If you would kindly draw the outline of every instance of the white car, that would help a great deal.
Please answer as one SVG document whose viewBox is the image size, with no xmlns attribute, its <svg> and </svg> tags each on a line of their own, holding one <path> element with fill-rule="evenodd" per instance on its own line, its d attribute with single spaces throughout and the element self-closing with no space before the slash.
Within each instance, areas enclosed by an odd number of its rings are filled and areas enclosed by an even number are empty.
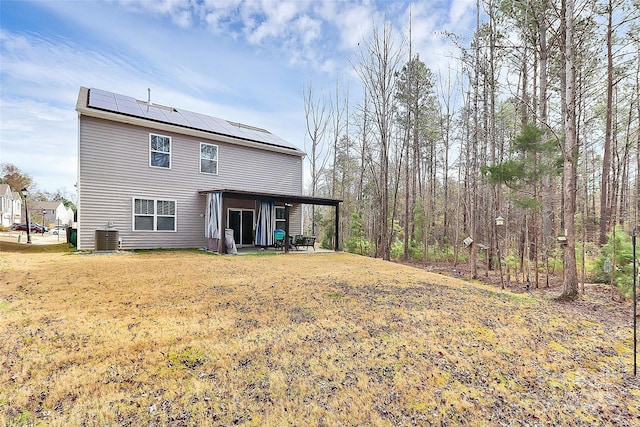
<svg viewBox="0 0 640 427">
<path fill-rule="evenodd" d="M 51 229 L 51 233 L 54 235 L 57 235 L 61 233 L 65 233 L 67 227 L 63 226 L 57 226 Z"/>
</svg>

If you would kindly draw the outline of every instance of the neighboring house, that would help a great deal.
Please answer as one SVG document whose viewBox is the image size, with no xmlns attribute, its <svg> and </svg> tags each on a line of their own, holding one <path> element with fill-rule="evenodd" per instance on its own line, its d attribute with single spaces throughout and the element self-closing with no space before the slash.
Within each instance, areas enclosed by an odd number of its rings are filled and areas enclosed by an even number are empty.
<svg viewBox="0 0 640 427">
<path fill-rule="evenodd" d="M 52 226 L 61 225 L 70 226 L 73 221 L 73 210 L 67 207 L 60 201 L 34 201 L 29 203 L 29 210 L 31 218 L 36 218 L 37 222 L 42 223 L 47 226 L 52 225 Z"/>
<path fill-rule="evenodd" d="M 66 207 L 66 211 L 67 225 L 72 226 L 73 226 L 75 219 L 75 211 L 70 207 Z"/>
<path fill-rule="evenodd" d="M 14 194 L 8 184 L 0 184 L 0 226 L 8 227 L 12 225 L 16 219 L 20 219 L 15 217 L 16 204 L 14 200 Z M 20 212 L 21 202 L 17 204 L 18 209 L 18 213 Z"/>
<path fill-rule="evenodd" d="M 302 204 L 315 204 L 335 206 L 338 218 L 339 200 L 308 197 L 302 196 L 303 151 L 265 130 L 172 107 L 168 107 L 97 89 L 81 87 L 76 108 L 79 118 L 77 244 L 80 250 L 95 249 L 96 230 L 113 229 L 118 231 L 121 249 L 206 247 L 222 252 L 226 228 L 232 231 L 237 246 L 269 246 L 273 244 L 273 231 L 278 227 L 287 228 L 290 235 L 302 233 Z"/>
<path fill-rule="evenodd" d="M 13 199 L 12 210 L 12 219 L 11 223 L 13 224 L 18 223 L 23 223 L 23 218 L 22 214 L 23 210 L 23 200 L 21 194 L 17 191 L 13 191 L 12 194 Z"/>
</svg>

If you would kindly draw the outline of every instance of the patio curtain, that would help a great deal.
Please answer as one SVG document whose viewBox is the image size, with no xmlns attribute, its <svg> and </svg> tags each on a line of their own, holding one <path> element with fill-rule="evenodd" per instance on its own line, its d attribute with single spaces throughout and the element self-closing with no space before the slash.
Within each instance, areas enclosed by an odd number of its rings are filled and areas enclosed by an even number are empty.
<svg viewBox="0 0 640 427">
<path fill-rule="evenodd" d="M 257 220 L 256 239 L 255 245 L 260 246 L 271 246 L 274 242 L 273 238 L 275 229 L 275 206 L 274 202 L 268 201 L 260 201 L 260 208 Z"/>
<path fill-rule="evenodd" d="M 207 193 L 206 198 L 206 208 L 205 235 L 208 239 L 210 250 L 216 251 L 220 248 L 221 232 L 222 208 L 222 193 L 218 192 L 214 192 L 212 193 Z"/>
</svg>

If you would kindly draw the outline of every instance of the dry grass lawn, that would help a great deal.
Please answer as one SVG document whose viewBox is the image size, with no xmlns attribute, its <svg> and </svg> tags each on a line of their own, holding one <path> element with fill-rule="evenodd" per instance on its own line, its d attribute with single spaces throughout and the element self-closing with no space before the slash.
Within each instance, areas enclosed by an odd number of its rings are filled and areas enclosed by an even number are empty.
<svg viewBox="0 0 640 427">
<path fill-rule="evenodd" d="M 515 294 L 397 264 L 346 254 L 254 256 L 217 256 L 195 251 L 161 251 L 111 255 L 50 253 L 5 253 L 0 253 L 0 425 L 172 425 L 240 425 L 273 426 L 296 425 L 483 425 L 640 425 L 640 393 L 637 379 L 632 376 L 632 330 L 630 324 L 615 325 L 582 315 L 569 304 L 556 303 L 537 294 Z"/>
</svg>

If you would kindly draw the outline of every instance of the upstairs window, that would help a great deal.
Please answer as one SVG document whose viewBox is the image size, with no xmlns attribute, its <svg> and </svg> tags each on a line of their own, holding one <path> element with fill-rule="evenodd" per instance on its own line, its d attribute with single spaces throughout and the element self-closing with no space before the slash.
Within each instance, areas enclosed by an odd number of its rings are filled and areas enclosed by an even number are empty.
<svg viewBox="0 0 640 427">
<path fill-rule="evenodd" d="M 153 134 L 150 134 L 150 166 L 171 169 L 171 137 Z"/>
<path fill-rule="evenodd" d="M 134 231 L 176 231 L 176 200 L 139 199 L 134 199 Z"/>
<path fill-rule="evenodd" d="M 217 175 L 218 171 L 218 146 L 216 145 L 201 143 L 200 146 L 200 173 L 207 173 Z"/>
</svg>

